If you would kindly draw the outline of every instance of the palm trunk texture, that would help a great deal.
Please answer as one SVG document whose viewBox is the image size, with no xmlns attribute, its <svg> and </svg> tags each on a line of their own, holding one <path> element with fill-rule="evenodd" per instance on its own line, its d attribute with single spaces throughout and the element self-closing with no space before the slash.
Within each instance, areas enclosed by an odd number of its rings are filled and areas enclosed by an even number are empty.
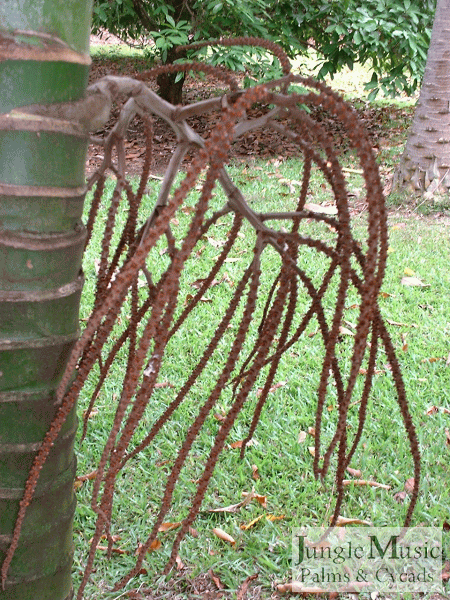
<svg viewBox="0 0 450 600">
<path fill-rule="evenodd" d="M 0 5 L 0 433 L 0 564 L 12 540 L 12 534 L 29 469 L 56 410 L 55 393 L 69 353 L 78 335 L 79 303 L 82 285 L 81 263 L 85 234 L 81 219 L 84 196 L 84 172 L 87 138 L 74 123 L 30 114 L 19 107 L 74 101 L 84 96 L 88 78 L 91 0 L 24 0 L 1 0 Z M 76 463 L 73 448 L 77 422 L 74 411 L 63 428 L 41 473 L 35 496 L 28 509 L 17 549 L 0 592 L 0 600 L 65 600 L 72 597 L 71 573 L 73 549 L 72 526 L 75 503 L 73 488 Z"/>
<path fill-rule="evenodd" d="M 447 192 L 450 188 L 450 0 L 438 0 L 422 86 L 411 130 L 396 178 L 395 187 L 408 187 L 430 193 L 439 192 Z"/>
</svg>

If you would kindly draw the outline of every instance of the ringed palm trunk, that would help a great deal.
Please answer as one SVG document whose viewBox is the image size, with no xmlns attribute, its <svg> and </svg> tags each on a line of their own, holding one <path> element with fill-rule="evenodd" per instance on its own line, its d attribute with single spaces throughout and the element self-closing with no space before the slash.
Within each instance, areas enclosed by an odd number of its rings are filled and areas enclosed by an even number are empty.
<svg viewBox="0 0 450 600">
<path fill-rule="evenodd" d="M 89 66 L 88 47 L 91 10 L 91 0 L 42 0 L 1 0 L 0 5 L 0 564 L 12 540 L 12 533 L 30 466 L 57 408 L 54 394 L 70 351 L 78 335 L 78 311 L 82 285 L 81 262 L 85 234 L 81 219 L 84 196 L 84 170 L 87 141 L 86 135 L 70 121 L 29 114 L 19 107 L 74 101 L 84 96 Z M 0 594 L 0 600 L 65 600 L 72 597 L 71 573 L 73 548 L 72 525 L 75 502 L 73 486 L 76 465 L 73 448 L 77 419 L 74 412 L 65 425 L 42 472 L 33 500 L 29 507 L 17 548 Z"/>
<path fill-rule="evenodd" d="M 396 177 L 395 187 L 405 186 L 432 194 L 437 191 L 446 192 L 450 189 L 450 0 L 438 0 L 427 58 L 422 86 L 412 126 Z"/>
</svg>

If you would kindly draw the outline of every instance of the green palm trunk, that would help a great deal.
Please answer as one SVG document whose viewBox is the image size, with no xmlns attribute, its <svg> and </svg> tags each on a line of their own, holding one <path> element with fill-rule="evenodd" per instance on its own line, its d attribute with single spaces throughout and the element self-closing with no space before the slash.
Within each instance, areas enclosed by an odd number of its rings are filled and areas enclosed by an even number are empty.
<svg viewBox="0 0 450 600">
<path fill-rule="evenodd" d="M 84 171 L 87 137 L 77 125 L 68 121 L 28 114 L 20 106 L 74 101 L 84 96 L 87 83 L 89 64 L 88 52 L 91 0 L 42 0 L 3 0 L 0 4 L 0 564 L 9 546 L 26 479 L 34 457 L 55 413 L 55 392 L 72 346 L 78 335 L 78 312 L 82 284 L 81 263 L 85 234 L 81 219 L 84 196 Z M 73 449 L 77 418 L 74 412 L 66 423 L 41 474 L 34 498 L 28 509 L 19 544 L 9 569 L 4 589 L 0 589 L 0 600 L 61 600 L 72 597 L 71 571 L 72 561 L 72 523 L 75 504 L 73 485 L 76 464 Z"/>
</svg>

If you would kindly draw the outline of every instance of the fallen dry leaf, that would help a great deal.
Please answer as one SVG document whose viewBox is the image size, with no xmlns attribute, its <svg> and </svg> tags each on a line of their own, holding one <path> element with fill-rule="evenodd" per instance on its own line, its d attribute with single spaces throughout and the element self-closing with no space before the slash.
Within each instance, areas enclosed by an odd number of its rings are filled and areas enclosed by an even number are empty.
<svg viewBox="0 0 450 600">
<path fill-rule="evenodd" d="M 95 478 L 97 474 L 97 470 L 94 471 L 84 475 L 77 476 L 74 483 L 74 490 L 80 489 L 85 481 L 95 479 Z"/>
<path fill-rule="evenodd" d="M 443 566 L 442 573 L 441 577 L 443 582 L 449 581 L 450 579 L 450 561 L 446 560 Z"/>
<path fill-rule="evenodd" d="M 264 508 L 268 507 L 267 506 L 267 497 L 264 495 L 255 494 L 255 497 L 254 497 L 260 505 Z"/>
<path fill-rule="evenodd" d="M 207 278 L 200 278 L 190 284 L 193 288 L 199 289 L 204 285 L 207 280 Z M 210 283 L 208 287 L 209 288 L 211 288 L 221 283 L 221 280 L 219 280 L 213 279 Z"/>
<path fill-rule="evenodd" d="M 176 563 L 177 570 L 182 570 L 185 566 L 181 559 L 179 555 L 177 555 L 175 559 Z"/>
<path fill-rule="evenodd" d="M 347 467 L 346 470 L 349 474 L 355 477 L 361 477 L 362 474 L 361 470 L 357 469 L 354 469 L 350 467 Z"/>
<path fill-rule="evenodd" d="M 207 241 L 215 248 L 218 248 L 222 247 L 225 243 L 225 241 L 217 240 L 211 237 L 207 237 Z"/>
<path fill-rule="evenodd" d="M 411 269 L 407 267 L 404 270 L 404 275 L 411 277 L 413 277 L 415 276 L 415 272 Z"/>
<path fill-rule="evenodd" d="M 177 528 L 181 526 L 181 522 L 172 522 L 174 523 L 168 522 L 164 522 L 166 523 L 162 523 L 158 529 L 159 532 L 164 532 L 172 530 Z"/>
<path fill-rule="evenodd" d="M 190 302 L 192 301 L 194 297 L 193 294 L 187 294 L 185 298 L 184 305 L 185 307 Z"/>
<path fill-rule="evenodd" d="M 446 441 L 446 445 L 449 446 L 450 446 L 450 432 L 449 428 L 445 428 Z"/>
<path fill-rule="evenodd" d="M 359 370 L 359 374 L 363 375 L 367 375 L 368 371 L 366 368 L 361 367 Z M 386 371 L 384 370 L 374 369 L 374 374 L 385 374 Z M 357 402 L 353 403 L 353 405 L 354 405 L 360 402 L 359 399 Z"/>
<path fill-rule="evenodd" d="M 238 441 L 231 443 L 230 446 L 232 449 L 241 448 L 243 443 L 243 440 L 238 440 Z"/>
<path fill-rule="evenodd" d="M 361 175 L 365 172 L 361 169 L 357 169 L 342 167 L 342 171 L 348 173 L 361 174 Z"/>
<path fill-rule="evenodd" d="M 112 553 L 121 554 L 121 555 L 126 554 L 128 552 L 120 548 L 114 547 L 111 549 Z M 97 545 L 96 550 L 105 551 L 109 550 L 107 546 L 100 545 Z"/>
<path fill-rule="evenodd" d="M 440 411 L 439 410 L 437 406 L 432 405 L 426 410 L 425 414 L 427 415 L 431 415 L 435 414 Z"/>
<path fill-rule="evenodd" d="M 241 530 L 246 531 L 251 528 L 262 519 L 263 519 L 265 515 L 263 513 L 246 524 L 244 524 L 240 526 Z"/>
<path fill-rule="evenodd" d="M 373 524 L 368 521 L 355 518 L 347 518 L 339 515 L 337 518 L 336 522 L 336 526 L 340 527 L 352 524 L 356 524 L 365 525 L 370 527 Z M 331 516 L 330 521 L 332 518 Z"/>
<path fill-rule="evenodd" d="M 300 431 L 298 437 L 298 441 L 299 443 L 303 443 L 305 441 L 307 437 L 307 433 L 304 431 Z"/>
<path fill-rule="evenodd" d="M 150 548 L 146 551 L 149 552 L 154 552 L 155 550 L 159 550 L 161 547 L 161 542 L 157 539 L 156 539 L 150 544 Z M 137 556 L 144 546 L 144 545 L 139 542 L 135 552 L 134 555 Z"/>
<path fill-rule="evenodd" d="M 338 592 L 328 592 L 324 589 L 319 587 L 312 587 L 304 586 L 302 582 L 293 581 L 289 583 L 283 584 L 277 584 L 277 590 L 281 593 L 287 593 L 307 595 L 310 594 L 326 594 L 327 598 L 331 600 L 331 599 L 338 598 Z"/>
<path fill-rule="evenodd" d="M 158 550 L 161 546 L 162 545 L 160 540 L 156 539 L 154 539 L 149 548 L 148 552 L 150 552 Z"/>
<path fill-rule="evenodd" d="M 304 210 L 308 210 L 314 212 L 322 214 L 334 215 L 338 214 L 338 210 L 336 206 L 334 205 L 321 205 L 313 203 L 308 203 L 304 205 Z"/>
<path fill-rule="evenodd" d="M 394 499 L 399 503 L 403 503 L 407 496 L 407 495 L 406 491 L 401 491 L 394 494 Z"/>
<path fill-rule="evenodd" d="M 203 245 L 196 251 L 195 255 L 197 258 L 200 257 L 204 250 L 205 250 L 206 246 L 204 245 Z"/>
<path fill-rule="evenodd" d="M 87 474 L 78 476 L 76 477 L 76 481 L 85 482 L 83 481 L 91 480 L 95 479 L 97 475 L 97 470 L 96 470 Z"/>
<path fill-rule="evenodd" d="M 259 474 L 257 465 L 253 464 L 251 468 L 252 468 L 252 476 L 254 480 L 258 480 L 260 479 L 260 475 Z"/>
<path fill-rule="evenodd" d="M 99 412 L 99 410 L 98 409 L 94 409 L 90 411 L 89 416 L 90 417 L 96 416 Z M 88 411 L 86 410 L 84 411 L 83 412 L 83 417 L 85 418 L 88 413 Z"/>
<path fill-rule="evenodd" d="M 301 183 L 297 181 L 293 180 L 289 180 L 285 178 L 281 177 L 280 179 L 279 177 L 279 183 L 288 187 L 291 194 L 295 194 L 295 185 L 301 185 Z"/>
<path fill-rule="evenodd" d="M 267 516 L 266 514 L 266 519 L 272 522 L 280 520 L 283 520 L 285 517 L 285 515 L 278 515 L 280 516 L 272 515 L 268 514 Z"/>
<path fill-rule="evenodd" d="M 428 287 L 430 286 L 430 284 L 426 284 L 422 282 L 419 278 L 415 277 L 410 277 L 406 276 L 402 278 L 401 283 L 403 285 L 407 286 Z"/>
<path fill-rule="evenodd" d="M 234 281 L 229 277 L 227 273 L 225 273 L 223 277 L 223 280 L 231 287 L 235 286 L 234 285 Z"/>
<path fill-rule="evenodd" d="M 410 478 L 405 481 L 404 488 L 405 492 L 406 492 L 409 494 L 413 493 L 414 490 L 415 480 L 414 478 Z"/>
<path fill-rule="evenodd" d="M 407 334 L 405 333 L 401 333 L 402 347 L 402 351 L 406 352 L 408 348 L 408 344 L 406 338 Z"/>
<path fill-rule="evenodd" d="M 305 539 L 305 545 L 310 548 L 319 548 L 317 549 L 326 548 L 330 548 L 331 546 L 330 542 L 326 539 L 320 540 L 316 542 L 312 542 L 307 539 Z"/>
<path fill-rule="evenodd" d="M 247 596 L 247 590 L 250 582 L 257 579 L 258 577 L 258 573 L 255 573 L 255 574 L 247 577 L 244 581 L 239 587 L 237 591 L 236 600 L 246 600 Z"/>
<path fill-rule="evenodd" d="M 419 326 L 416 324 L 409 324 L 400 322 L 396 322 L 389 319 L 386 319 L 387 322 L 391 325 L 401 327 L 408 327 L 416 328 Z"/>
<path fill-rule="evenodd" d="M 213 528 L 212 530 L 215 535 L 224 541 L 229 542 L 233 547 L 237 544 L 233 537 L 220 528 Z"/>
<path fill-rule="evenodd" d="M 354 336 L 356 334 L 349 329 L 345 327 L 341 326 L 339 328 L 339 334 L 342 335 Z"/>
<path fill-rule="evenodd" d="M 232 449 L 241 448 L 243 444 L 243 440 L 239 440 L 231 443 L 230 446 Z M 251 446 L 255 444 L 254 440 L 252 438 L 247 444 L 247 446 Z"/>
<path fill-rule="evenodd" d="M 270 393 L 275 391 L 279 388 L 285 386 L 287 382 L 286 381 L 283 381 L 279 382 L 270 387 L 269 392 Z M 257 392 L 256 393 L 256 397 L 260 397 L 263 390 L 263 388 L 258 388 Z"/>
<path fill-rule="evenodd" d="M 421 363 L 432 363 L 437 362 L 445 359 L 443 358 L 445 357 L 429 357 L 431 358 L 422 359 Z"/>
<path fill-rule="evenodd" d="M 197 538 L 199 537 L 199 534 L 197 530 L 191 527 L 189 527 L 189 533 L 192 537 Z"/>
<path fill-rule="evenodd" d="M 302 594 L 305 598 L 309 595 L 324 595 L 327 599 L 332 600 L 339 598 L 339 593 L 352 593 L 359 594 L 363 588 L 374 584 L 370 582 L 363 582 L 351 581 L 340 588 L 338 592 L 330 592 L 325 589 L 315 586 L 305 586 L 301 581 L 294 581 L 289 583 L 277 585 L 277 590 L 282 593 Z"/>
<path fill-rule="evenodd" d="M 246 498 L 250 496 L 250 499 L 255 499 L 259 504 L 265 508 L 266 508 L 267 504 L 267 497 L 268 496 L 264 495 L 257 494 L 253 491 L 249 493 L 244 491 L 243 493 L 242 491 L 242 496 L 246 497 Z"/>
<path fill-rule="evenodd" d="M 311 426 L 309 427 L 308 428 L 308 433 L 313 437 L 315 437 L 316 433 L 315 428 Z"/>
<path fill-rule="evenodd" d="M 343 485 L 345 486 L 349 485 L 366 486 L 377 487 L 388 490 L 391 489 L 391 485 L 382 484 L 375 481 L 367 480 L 343 480 Z"/>
<path fill-rule="evenodd" d="M 170 382 L 166 381 L 163 382 L 158 382 L 154 384 L 155 389 L 165 388 L 166 387 L 173 388 L 176 386 Z"/>
<path fill-rule="evenodd" d="M 245 495 L 244 500 L 236 504 L 214 509 L 211 509 L 207 512 L 227 512 L 232 513 L 236 512 L 241 508 L 247 505 L 252 499 L 256 497 L 256 494 L 253 492 Z"/>
<path fill-rule="evenodd" d="M 110 537 L 113 542 L 117 542 L 121 540 L 123 538 L 119 535 L 116 534 L 112 535 Z M 100 539 L 104 539 L 103 540 L 107 539 L 107 536 L 104 534 L 102 534 Z M 92 538 L 91 537 L 90 543 L 92 542 Z"/>
<path fill-rule="evenodd" d="M 212 580 L 216 586 L 218 590 L 224 589 L 224 584 L 223 584 L 218 576 L 214 574 L 214 573 L 211 568 L 208 572 Z"/>
<path fill-rule="evenodd" d="M 314 458 L 315 456 L 315 447 L 311 446 L 307 448 L 309 449 L 308 450 L 312 457 Z M 323 458 L 323 456 L 320 456 L 319 459 L 322 460 Z"/>
</svg>

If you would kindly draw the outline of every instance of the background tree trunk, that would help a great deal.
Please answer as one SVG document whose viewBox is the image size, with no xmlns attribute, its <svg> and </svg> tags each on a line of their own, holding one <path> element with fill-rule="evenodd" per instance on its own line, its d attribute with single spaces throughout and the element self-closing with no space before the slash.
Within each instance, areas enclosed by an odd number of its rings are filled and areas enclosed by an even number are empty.
<svg viewBox="0 0 450 600">
<path fill-rule="evenodd" d="M 158 93 L 163 99 L 175 105 L 182 104 L 182 95 L 185 76 L 180 73 L 164 73 L 157 76 Z M 168 52 L 167 60 L 165 64 L 172 64 L 176 59 L 185 58 L 187 53 L 177 52 L 175 48 L 171 48 Z"/>
<path fill-rule="evenodd" d="M 412 126 L 393 187 L 407 187 L 432 194 L 437 191 L 448 191 L 450 187 L 450 0 L 438 0 L 422 86 Z"/>
<path fill-rule="evenodd" d="M 27 114 L 20 106 L 74 101 L 84 96 L 88 78 L 91 0 L 24 2 L 17 0 L 3 0 L 0 4 L 0 210 L 0 564 L 12 542 L 14 526 L 29 469 L 57 408 L 54 394 L 71 348 L 78 335 L 78 313 L 82 284 L 81 263 L 85 234 L 81 219 L 85 190 L 84 170 L 88 138 L 79 125 L 65 120 Z M 72 597 L 71 573 L 73 548 L 72 525 L 75 503 L 73 488 L 76 463 L 73 450 L 76 427 L 76 416 L 74 410 L 60 434 L 44 467 L 33 500 L 28 508 L 19 543 L 0 594 L 0 600 L 64 600 Z"/>
<path fill-rule="evenodd" d="M 168 74 L 162 74 L 157 77 L 158 93 L 165 100 L 175 105 L 182 104 L 182 95 L 185 76 L 180 74 Z M 189 3 L 184 0 L 168 0 L 167 4 L 172 7 L 171 13 L 176 23 L 182 19 L 190 20 L 191 14 L 188 7 Z M 176 47 L 173 47 L 168 50 L 164 64 L 170 64 L 179 59 L 186 58 L 187 53 L 182 51 L 178 52 Z"/>
</svg>

